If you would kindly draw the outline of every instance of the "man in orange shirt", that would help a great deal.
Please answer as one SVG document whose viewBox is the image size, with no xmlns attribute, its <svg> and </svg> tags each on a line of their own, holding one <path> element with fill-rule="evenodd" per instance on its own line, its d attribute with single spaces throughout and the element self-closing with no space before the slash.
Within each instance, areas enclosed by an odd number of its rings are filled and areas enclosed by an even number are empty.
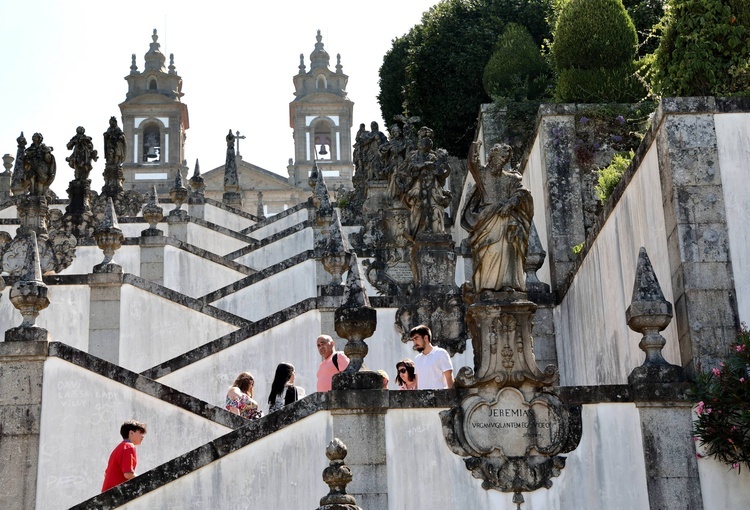
<svg viewBox="0 0 750 510">
<path fill-rule="evenodd" d="M 115 447 L 109 458 L 108 464 L 106 469 L 102 492 L 122 483 L 135 477 L 135 470 L 137 462 L 136 447 L 140 445 L 147 431 L 146 424 L 135 420 L 127 420 L 121 427 L 120 431 L 123 441 Z"/>
</svg>

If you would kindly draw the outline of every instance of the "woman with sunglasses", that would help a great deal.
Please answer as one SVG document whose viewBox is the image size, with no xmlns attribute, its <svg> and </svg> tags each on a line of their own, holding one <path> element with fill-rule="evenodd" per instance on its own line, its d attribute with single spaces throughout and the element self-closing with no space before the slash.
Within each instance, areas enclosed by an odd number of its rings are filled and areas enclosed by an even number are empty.
<svg viewBox="0 0 750 510">
<path fill-rule="evenodd" d="M 295 370 L 294 366 L 288 363 L 280 363 L 277 367 L 274 379 L 272 383 L 268 399 L 269 407 L 269 414 L 304 397 L 305 393 L 303 388 L 294 385 L 295 377 Z"/>
<path fill-rule="evenodd" d="M 417 383 L 417 378 L 415 372 L 415 367 L 414 363 L 411 359 L 407 358 L 398 362 L 396 366 L 397 371 L 396 382 L 398 385 L 400 390 L 416 390 L 418 386 Z"/>
</svg>

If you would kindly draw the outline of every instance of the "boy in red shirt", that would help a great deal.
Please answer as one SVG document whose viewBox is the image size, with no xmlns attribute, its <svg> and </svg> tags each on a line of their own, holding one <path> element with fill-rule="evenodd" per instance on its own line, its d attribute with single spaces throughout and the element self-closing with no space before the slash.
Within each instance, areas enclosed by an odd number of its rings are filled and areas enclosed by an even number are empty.
<svg viewBox="0 0 750 510">
<path fill-rule="evenodd" d="M 120 431 L 123 441 L 115 447 L 109 458 L 108 464 L 106 469 L 102 492 L 122 483 L 135 477 L 135 470 L 137 462 L 136 446 L 140 445 L 147 431 L 145 423 L 133 420 L 127 420 L 121 427 Z"/>
</svg>

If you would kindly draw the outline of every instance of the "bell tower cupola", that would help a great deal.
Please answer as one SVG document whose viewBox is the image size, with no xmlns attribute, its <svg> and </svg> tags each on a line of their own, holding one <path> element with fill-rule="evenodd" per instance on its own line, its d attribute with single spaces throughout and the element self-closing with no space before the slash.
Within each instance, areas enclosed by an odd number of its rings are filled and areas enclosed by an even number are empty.
<svg viewBox="0 0 750 510">
<path fill-rule="evenodd" d="M 310 56 L 310 68 L 307 72 L 303 54 L 300 55 L 299 70 L 293 79 L 295 90 L 295 98 L 290 104 L 290 126 L 293 130 L 295 156 L 288 167 L 290 184 L 296 187 L 306 187 L 309 173 L 314 163 L 323 171 L 328 184 L 336 186 L 341 184 L 351 189 L 353 169 L 351 132 L 354 103 L 348 99 L 346 91 L 348 76 L 344 74 L 340 55 L 337 55 L 337 64 L 334 70 L 329 69 L 330 57 L 324 46 L 320 30 L 318 29 L 314 49 Z"/>
<path fill-rule="evenodd" d="M 127 140 L 127 152 L 123 168 L 125 190 L 134 189 L 145 193 L 155 186 L 159 194 L 167 194 L 175 176 L 175 172 L 179 170 L 185 178 L 187 168 L 184 164 L 184 145 L 189 124 L 187 105 L 182 102 L 182 78 L 177 74 L 174 62 L 174 55 L 169 55 L 169 66 L 165 68 L 166 56 L 161 52 L 156 29 L 154 29 L 151 42 L 144 58 L 143 72 L 139 70 L 133 53 L 129 75 L 124 78 L 128 83 L 128 90 L 125 101 L 119 105 L 122 116 L 123 130 Z"/>
</svg>

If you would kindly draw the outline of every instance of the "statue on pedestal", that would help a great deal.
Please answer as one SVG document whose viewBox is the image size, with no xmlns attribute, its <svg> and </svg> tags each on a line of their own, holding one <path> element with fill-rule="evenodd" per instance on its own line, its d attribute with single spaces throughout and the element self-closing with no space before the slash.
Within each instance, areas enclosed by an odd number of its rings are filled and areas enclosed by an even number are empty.
<svg viewBox="0 0 750 510">
<path fill-rule="evenodd" d="M 45 145 L 41 133 L 35 133 L 32 137 L 32 143 L 25 151 L 23 160 L 24 178 L 29 184 L 29 194 L 33 196 L 46 196 L 50 186 L 54 180 L 56 173 L 56 163 L 55 158 L 52 154 L 53 148 Z"/>
<path fill-rule="evenodd" d="M 88 179 L 89 174 L 93 167 L 92 161 L 98 161 L 98 153 L 94 148 L 91 137 L 86 135 L 84 127 L 80 126 L 76 128 L 76 135 L 71 138 L 66 147 L 74 152 L 66 159 L 70 167 L 74 169 L 74 175 L 76 180 L 83 181 Z"/>
<path fill-rule="evenodd" d="M 408 190 L 402 200 L 410 211 L 410 219 L 409 234 L 412 239 L 416 239 L 417 235 L 424 232 L 441 234 L 445 233 L 444 217 L 444 209 L 451 203 L 451 193 L 443 188 L 452 170 L 447 162 L 448 153 L 444 150 L 434 151 L 432 139 L 433 132 L 430 128 L 424 127 L 419 130 L 418 149 L 409 153 L 406 163 L 406 174 L 409 181 Z"/>
<path fill-rule="evenodd" d="M 104 134 L 104 150 L 106 163 L 104 173 L 105 186 L 104 184 L 103 194 L 108 196 L 115 197 L 122 191 L 122 184 L 124 177 L 122 170 L 122 166 L 125 160 L 126 146 L 126 139 L 122 130 L 118 127 L 116 118 L 112 116 L 109 121 L 110 126 Z"/>
<path fill-rule="evenodd" d="M 502 170 L 511 159 L 512 151 L 508 145 L 496 144 L 489 151 L 487 164 L 481 167 L 478 152 L 482 142 L 474 142 L 470 149 L 468 167 L 476 181 L 476 186 L 472 191 L 461 214 L 461 226 L 470 233 L 469 242 L 472 251 L 473 267 L 473 291 L 476 295 L 484 290 L 497 291 L 525 291 L 525 276 L 524 265 L 533 215 L 533 202 L 530 192 L 522 187 L 520 174 L 513 170 Z"/>
</svg>

